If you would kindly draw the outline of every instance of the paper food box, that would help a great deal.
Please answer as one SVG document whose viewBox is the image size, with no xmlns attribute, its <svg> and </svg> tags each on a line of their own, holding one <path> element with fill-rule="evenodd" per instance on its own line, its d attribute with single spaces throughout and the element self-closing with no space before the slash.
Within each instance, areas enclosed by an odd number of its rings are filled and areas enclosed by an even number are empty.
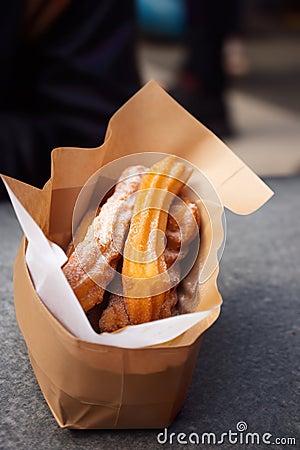
<svg viewBox="0 0 300 450">
<path fill-rule="evenodd" d="M 57 148 L 52 153 L 52 176 L 41 191 L 4 175 L 3 178 L 25 235 L 15 261 L 14 282 L 16 316 L 27 346 L 31 363 L 43 395 L 60 427 L 89 429 L 159 428 L 168 426 L 182 407 L 192 376 L 204 332 L 215 322 L 220 312 L 222 299 L 217 287 L 218 257 L 224 242 L 224 207 L 238 214 L 249 214 L 264 204 L 272 195 L 272 191 L 220 140 L 179 105 L 156 82 L 150 82 L 128 101 L 110 120 L 103 145 L 95 149 Z M 182 158 L 195 168 L 191 188 L 197 192 L 200 218 L 200 245 L 193 265 L 185 276 L 188 281 L 187 307 L 175 316 L 138 325 L 130 325 L 118 332 L 97 334 L 92 328 L 61 268 L 68 261 L 65 253 L 72 238 L 75 209 L 78 221 L 84 217 L 95 183 L 101 191 L 107 180 L 116 181 L 125 163 L 149 165 L 169 154 Z M 101 173 L 93 184 L 93 176 L 99 169 Z"/>
</svg>

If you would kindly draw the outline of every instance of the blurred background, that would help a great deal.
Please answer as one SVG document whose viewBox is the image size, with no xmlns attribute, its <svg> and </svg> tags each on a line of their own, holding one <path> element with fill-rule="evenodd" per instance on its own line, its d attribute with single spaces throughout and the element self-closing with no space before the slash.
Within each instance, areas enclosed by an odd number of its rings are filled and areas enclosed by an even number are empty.
<svg viewBox="0 0 300 450">
<path fill-rule="evenodd" d="M 139 29 L 139 44 L 138 49 L 139 65 L 143 80 L 156 79 L 190 111 L 218 135 L 253 169 L 262 176 L 285 176 L 300 172 L 300 2 L 296 0 L 244 0 L 236 1 L 146 0 L 136 0 Z M 201 62 L 193 65 L 192 58 Z"/>
<path fill-rule="evenodd" d="M 109 117 L 147 81 L 154 78 L 183 105 L 227 143 L 252 169 L 265 178 L 276 195 L 261 211 L 243 218 L 226 211 L 227 230 L 226 249 L 221 264 L 219 283 L 224 302 L 221 322 L 208 331 L 185 409 L 171 428 L 174 432 L 209 430 L 221 433 L 242 419 L 248 422 L 251 430 L 262 434 L 269 430 L 275 436 L 295 436 L 299 426 L 299 401 L 295 394 L 299 386 L 299 318 L 300 216 L 300 0 L 11 0 L 1 2 L 0 29 L 0 172 L 41 187 L 50 176 L 50 155 L 53 148 L 61 146 L 92 147 L 101 145 Z M 28 362 L 26 348 L 17 327 L 13 305 L 12 278 L 13 259 L 22 234 L 9 201 L 0 203 L 0 299 L 3 312 L 0 317 L 0 339 L 3 346 L 1 372 L 2 449 L 39 449 L 154 448 L 156 430 L 83 432 L 59 430 L 50 416 Z M 8 199 L 0 181 L 0 198 Z M 16 371 L 16 357 L 21 361 Z"/>
<path fill-rule="evenodd" d="M 261 176 L 284 176 L 299 173 L 300 169 L 300 100 L 300 0 L 149 0 L 87 0 L 83 2 L 76 0 L 13 0 L 4 3 L 0 29 L 0 172 L 41 187 L 50 176 L 50 153 L 54 147 L 96 147 L 102 143 L 109 117 L 149 79 L 155 79 L 184 107 L 222 139 L 252 168 Z M 5 197 L 4 188 L 0 185 L 0 195 Z"/>
</svg>

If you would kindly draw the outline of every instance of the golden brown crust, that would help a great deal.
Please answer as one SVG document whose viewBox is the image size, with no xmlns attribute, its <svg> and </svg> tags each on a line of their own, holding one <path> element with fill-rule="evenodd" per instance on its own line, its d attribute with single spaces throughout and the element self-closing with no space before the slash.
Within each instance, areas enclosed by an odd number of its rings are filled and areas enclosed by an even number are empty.
<svg viewBox="0 0 300 450">
<path fill-rule="evenodd" d="M 123 172 L 117 185 L 114 193 L 101 208 L 100 212 L 94 219 L 89 227 L 83 240 L 79 242 L 76 248 L 70 256 L 68 261 L 63 268 L 64 273 L 82 306 L 85 312 L 91 309 L 97 304 L 102 302 L 106 286 L 112 280 L 120 256 L 126 233 L 131 217 L 134 204 L 134 199 L 132 195 L 138 188 L 145 168 L 142 166 L 134 166 L 128 168 Z M 72 243 L 69 248 L 72 249 Z"/>
<path fill-rule="evenodd" d="M 127 313 L 126 306 L 124 301 L 124 297 L 114 294 L 110 294 L 108 306 L 103 313 L 100 319 L 99 324 L 100 328 L 100 332 L 112 332 L 131 324 L 129 317 Z"/>
<path fill-rule="evenodd" d="M 154 164 L 143 177 L 136 196 L 134 211 L 124 249 L 122 273 L 123 286 L 126 308 L 132 325 L 158 319 L 163 304 L 170 286 L 170 282 L 163 252 L 163 243 L 162 238 L 165 234 L 167 225 L 168 213 L 172 200 L 181 190 L 191 174 L 191 169 L 173 156 L 169 156 Z"/>
<path fill-rule="evenodd" d="M 173 265 L 178 258 L 184 257 L 187 250 L 188 245 L 196 235 L 195 233 L 199 232 L 200 220 L 197 205 L 193 202 L 186 198 L 182 198 L 188 209 L 179 201 L 172 205 L 170 211 L 168 218 L 166 234 L 167 240 L 166 248 L 164 253 L 166 263 L 168 270 Z M 107 308 L 103 312 L 99 322 L 100 328 L 100 332 L 112 332 L 122 327 L 133 324 L 130 320 L 129 316 L 127 312 L 126 305 L 124 297 L 114 294 L 110 294 Z M 159 319 L 170 317 L 176 313 L 175 308 L 178 300 L 176 286 L 180 280 L 180 270 L 178 264 L 174 269 L 169 272 L 170 277 L 174 287 L 167 292 L 163 303 L 158 314 Z M 185 220 L 186 226 L 185 231 L 181 233 L 178 223 L 174 217 L 180 213 Z M 185 249 L 185 251 L 179 255 L 182 245 Z M 181 239 L 186 239 L 182 243 Z"/>
<path fill-rule="evenodd" d="M 99 208 L 94 218 L 88 213 L 78 228 L 75 236 L 78 243 L 75 250 L 72 242 L 66 250 L 70 258 L 62 270 L 86 313 L 102 302 L 106 287 L 113 279 L 121 254 L 130 221 L 131 223 L 127 239 L 134 251 L 138 248 L 142 252 L 152 251 L 157 255 L 157 242 L 150 239 L 152 230 L 160 230 L 166 236 L 166 249 L 153 260 L 140 265 L 133 259 L 126 259 L 125 251 L 122 271 L 123 287 L 127 292 L 125 297 L 114 294 L 108 295 L 108 305 L 103 312 L 99 322 L 101 332 L 112 332 L 126 326 L 169 317 L 176 312 L 177 295 L 176 287 L 180 281 L 180 267 L 178 263 L 187 253 L 189 244 L 199 230 L 199 212 L 196 204 L 187 198 L 177 199 L 166 209 L 158 206 L 153 208 L 153 201 L 163 201 L 164 206 L 169 203 L 163 192 L 170 192 L 177 195 L 185 183 L 178 180 L 188 176 L 185 164 L 176 162 L 173 157 L 168 157 L 153 166 L 148 173 L 144 174 L 146 170 L 143 166 L 130 167 L 123 172 L 112 196 Z M 147 290 L 152 293 L 150 279 L 161 274 L 165 275 L 168 285 L 166 289 L 156 295 L 145 295 L 144 290 L 138 298 L 130 296 L 131 288 L 136 289 L 135 282 L 140 277 Z M 140 189 L 145 192 L 157 189 L 161 191 L 158 197 L 150 197 L 150 207 L 148 194 L 140 194 Z M 124 278 L 128 277 L 124 287 Z M 137 196 L 131 196 L 137 191 Z M 132 286 L 130 279 L 133 275 Z"/>
</svg>

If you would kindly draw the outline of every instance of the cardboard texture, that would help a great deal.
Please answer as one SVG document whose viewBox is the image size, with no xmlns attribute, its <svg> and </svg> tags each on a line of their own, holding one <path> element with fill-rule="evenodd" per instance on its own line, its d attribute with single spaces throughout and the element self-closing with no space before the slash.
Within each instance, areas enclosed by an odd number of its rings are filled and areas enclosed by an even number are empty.
<svg viewBox="0 0 300 450">
<path fill-rule="evenodd" d="M 190 383 L 204 331 L 217 319 L 220 311 L 221 298 L 216 282 L 219 268 L 217 264 L 210 277 L 198 285 L 193 302 L 197 312 L 215 307 L 208 317 L 171 341 L 152 347 L 129 349 L 90 343 L 76 338 L 49 312 L 35 291 L 25 262 L 26 240 L 23 239 L 15 262 L 14 281 L 16 316 L 27 345 L 31 363 L 44 396 L 60 427 L 81 428 L 156 428 L 168 426 L 181 408 Z M 42 191 L 8 177 L 3 177 L 10 188 L 49 239 L 65 249 L 70 240 L 73 209 L 79 192 L 90 176 L 99 168 L 105 164 L 127 154 L 143 152 L 160 152 L 178 155 L 198 166 L 211 182 L 225 207 L 239 214 L 249 214 L 264 204 L 272 195 L 272 191 L 238 158 L 221 141 L 180 106 L 154 82 L 150 82 L 126 103 L 110 120 L 104 144 L 100 148 L 90 149 L 60 148 L 52 151 L 52 176 Z M 201 246 L 198 260 L 189 276 L 196 280 L 208 254 L 212 241 L 212 228 L 206 210 L 201 208 Z M 222 242 L 222 229 L 218 241 Z"/>
</svg>

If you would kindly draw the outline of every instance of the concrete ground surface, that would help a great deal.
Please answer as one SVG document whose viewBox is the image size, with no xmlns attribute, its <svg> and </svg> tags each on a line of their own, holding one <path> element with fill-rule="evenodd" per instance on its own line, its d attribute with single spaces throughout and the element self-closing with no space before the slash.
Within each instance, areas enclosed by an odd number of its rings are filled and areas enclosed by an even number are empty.
<svg viewBox="0 0 300 450">
<path fill-rule="evenodd" d="M 218 441 L 223 433 L 236 432 L 238 422 L 247 423 L 247 432 L 258 433 L 260 444 L 235 444 L 226 437 L 218 449 L 267 449 L 299 448 L 300 442 L 299 374 L 300 340 L 299 307 L 300 285 L 299 269 L 300 265 L 300 176 L 286 178 L 274 178 L 266 181 L 276 194 L 264 207 L 252 215 L 242 217 L 227 212 L 227 240 L 221 264 L 219 286 L 224 302 L 220 318 L 206 334 L 184 407 L 168 430 L 166 448 L 195 448 L 192 444 L 184 445 L 176 442 L 179 433 L 197 433 L 202 440 L 202 433 L 214 433 Z M 4 450 L 16 449 L 23 450 L 130 449 L 154 449 L 163 447 L 157 440 L 157 434 L 162 430 L 111 430 L 73 431 L 59 429 L 44 400 L 30 365 L 25 345 L 16 322 L 13 303 L 13 262 L 21 235 L 17 221 L 9 203 L 1 203 L 0 208 L 1 263 L 0 276 L 0 299 L 1 303 L 0 328 L 1 361 L 0 412 L 0 448 Z M 206 442 L 197 448 L 212 449 L 217 447 Z M 296 445 L 285 445 L 288 437 L 297 439 Z M 263 434 L 270 445 L 261 442 Z M 170 433 L 175 433 L 172 444 L 170 444 Z"/>
</svg>

